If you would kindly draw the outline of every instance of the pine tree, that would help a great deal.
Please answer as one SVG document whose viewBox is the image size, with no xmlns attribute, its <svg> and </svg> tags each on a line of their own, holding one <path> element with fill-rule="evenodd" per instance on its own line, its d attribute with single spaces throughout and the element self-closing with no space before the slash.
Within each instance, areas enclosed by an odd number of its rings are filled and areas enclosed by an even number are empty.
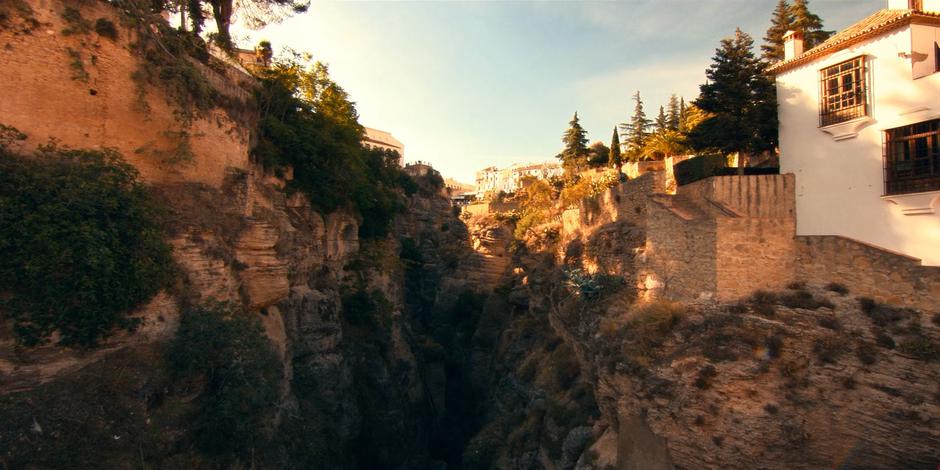
<svg viewBox="0 0 940 470">
<path fill-rule="evenodd" d="M 823 30 L 823 23 L 820 17 L 810 12 L 808 6 L 809 0 L 795 0 L 791 8 L 792 22 L 791 29 L 802 32 L 804 37 L 804 49 L 808 50 L 821 44 L 831 36 L 835 32 Z"/>
<path fill-rule="evenodd" d="M 587 149 L 588 140 L 585 130 L 581 127 L 577 112 L 575 112 L 568 129 L 563 136 L 562 141 L 566 146 L 559 156 L 566 170 L 576 174 L 585 167 L 587 162 L 588 148 Z"/>
<path fill-rule="evenodd" d="M 679 131 L 685 133 L 690 129 L 684 125 L 687 119 L 688 109 L 683 97 L 680 98 L 679 125 Z"/>
<path fill-rule="evenodd" d="M 615 126 L 613 130 L 612 140 L 611 140 L 609 153 L 608 164 L 610 167 L 615 168 L 619 171 L 622 166 L 622 160 L 621 156 L 619 135 L 618 128 Z"/>
<path fill-rule="evenodd" d="M 775 149 L 777 142 L 777 128 L 776 91 L 773 82 L 764 72 L 764 66 L 752 53 L 753 39 L 738 28 L 734 38 L 724 39 L 713 58 L 713 63 L 706 72 L 708 82 L 700 86 L 701 94 L 694 104 L 709 115 L 698 126 L 689 131 L 690 142 L 694 148 L 701 150 L 715 150 L 727 153 L 737 152 L 741 154 L 739 167 L 743 168 L 745 157 L 749 154 Z"/>
<path fill-rule="evenodd" d="M 654 124 L 654 128 L 656 133 L 662 133 L 663 131 L 668 129 L 668 121 L 665 112 L 664 107 L 660 106 L 658 115 L 655 119 Z"/>
<path fill-rule="evenodd" d="M 630 122 L 622 125 L 626 131 L 626 135 L 627 155 L 629 159 L 636 160 L 640 157 L 649 133 L 648 131 L 651 124 L 651 120 L 647 119 L 643 108 L 643 104 L 639 90 L 634 95 L 635 106 L 634 113 Z"/>
<path fill-rule="evenodd" d="M 667 128 L 671 130 L 678 130 L 681 116 L 681 111 L 679 98 L 674 94 L 672 94 L 669 99 L 667 107 Z"/>
<path fill-rule="evenodd" d="M 779 0 L 771 19 L 771 25 L 764 38 L 765 43 L 761 47 L 764 59 L 769 62 L 783 61 L 784 57 L 784 40 L 783 38 L 787 31 L 793 29 L 793 19 L 792 8 L 786 0 Z"/>
</svg>

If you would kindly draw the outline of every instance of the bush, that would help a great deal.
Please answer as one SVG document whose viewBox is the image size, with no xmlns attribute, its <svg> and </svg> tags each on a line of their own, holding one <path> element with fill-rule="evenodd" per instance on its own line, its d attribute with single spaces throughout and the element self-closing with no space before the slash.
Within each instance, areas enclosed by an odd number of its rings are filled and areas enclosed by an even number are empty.
<svg viewBox="0 0 940 470">
<path fill-rule="evenodd" d="M 882 347 L 888 349 L 894 349 L 896 346 L 894 339 L 890 336 L 882 331 L 879 330 L 875 332 L 875 339 L 877 344 Z"/>
<path fill-rule="evenodd" d="M 113 151 L 91 151 L 64 149 L 46 146 L 32 158 L 20 158 L 0 151 L 0 292 L 8 293 L 1 306 L 13 319 L 17 339 L 25 345 L 42 343 L 54 332 L 61 334 L 61 344 L 91 346 L 117 327 L 132 329 L 136 323 L 127 315 L 169 284 L 174 270 L 170 247 L 164 242 L 158 223 L 158 210 L 137 177 L 137 172 Z"/>
<path fill-rule="evenodd" d="M 864 297 L 860 297 L 858 300 L 863 313 L 871 319 L 873 323 L 879 326 L 885 326 L 896 323 L 912 316 L 914 312 L 908 309 L 894 307 L 882 304 L 870 298 Z"/>
<path fill-rule="evenodd" d="M 817 319 L 817 323 L 823 327 L 831 330 L 838 331 L 842 329 L 841 322 L 834 316 L 824 316 Z"/>
<path fill-rule="evenodd" d="M 826 289 L 836 293 L 843 296 L 849 294 L 849 289 L 844 285 L 840 283 L 834 282 L 830 282 L 832 283 L 827 284 Z"/>
<path fill-rule="evenodd" d="M 195 443 L 202 450 L 210 454 L 249 457 L 262 450 L 266 440 L 265 428 L 275 409 L 282 372 L 281 364 L 257 317 L 224 305 L 214 305 L 207 308 L 196 308 L 184 310 L 178 331 L 168 348 L 167 357 L 171 372 L 178 379 L 194 381 L 205 384 L 198 399 L 200 405 L 196 413 L 193 430 Z"/>
<path fill-rule="evenodd" d="M 800 289 L 782 294 L 779 299 L 780 303 L 789 308 L 799 308 L 811 310 L 815 310 L 823 307 L 831 309 L 835 308 L 833 304 L 826 299 L 817 297 L 808 291 Z"/>
<path fill-rule="evenodd" d="M 832 333 L 818 338 L 814 343 L 813 350 L 819 360 L 824 363 L 835 363 L 841 355 L 851 349 L 851 345 L 845 337 L 836 333 Z"/>
<path fill-rule="evenodd" d="M 95 32 L 100 36 L 108 38 L 115 41 L 118 37 L 118 32 L 116 27 L 113 22 L 106 18 L 100 18 L 95 21 L 94 28 Z"/>
<path fill-rule="evenodd" d="M 694 384 L 697 388 L 704 390 L 710 388 L 712 379 L 717 375 L 717 370 L 712 364 L 708 364 L 701 369 L 700 369 L 697 377 Z"/>
<path fill-rule="evenodd" d="M 757 290 L 752 295 L 749 300 L 752 309 L 757 313 L 764 316 L 773 316 L 776 312 L 776 306 L 778 299 L 777 295 L 772 292 L 761 290 Z"/>
<path fill-rule="evenodd" d="M 863 364 L 870 365 L 874 364 L 877 360 L 877 351 L 872 343 L 862 340 L 857 340 L 855 350 L 856 355 Z"/>
<path fill-rule="evenodd" d="M 722 155 L 702 155 L 677 163 L 674 167 L 674 174 L 678 185 L 684 185 L 718 174 L 719 170 L 727 165 L 727 158 Z"/>
<path fill-rule="evenodd" d="M 940 358 L 940 348 L 932 341 L 928 337 L 917 335 L 912 338 L 904 339 L 898 346 L 899 351 L 916 359 L 924 361 L 931 361 Z"/>
</svg>

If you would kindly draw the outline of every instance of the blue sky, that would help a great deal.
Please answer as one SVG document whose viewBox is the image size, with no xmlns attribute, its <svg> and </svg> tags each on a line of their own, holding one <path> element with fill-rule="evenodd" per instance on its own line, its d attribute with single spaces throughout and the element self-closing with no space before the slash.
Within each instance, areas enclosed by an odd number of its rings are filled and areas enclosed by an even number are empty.
<svg viewBox="0 0 940 470">
<path fill-rule="evenodd" d="M 388 131 L 404 142 L 406 161 L 429 161 L 446 176 L 472 183 L 474 172 L 487 166 L 550 160 L 561 150 L 560 138 L 575 110 L 591 139 L 609 143 L 614 123 L 625 122 L 633 111 L 632 94 L 639 89 L 651 118 L 672 92 L 694 100 L 719 41 L 740 27 L 760 44 L 777 0 L 650 0 L 563 2 L 559 1 L 389 2 L 315 2 L 307 13 L 256 32 L 242 33 L 242 45 L 248 46 L 262 39 L 271 40 L 276 50 L 284 46 L 312 53 L 315 59 L 329 63 L 332 77 L 347 90 L 358 107 L 362 124 Z M 838 30 L 885 6 L 887 0 L 812 0 L 809 7 L 824 19 L 826 28 Z"/>
</svg>

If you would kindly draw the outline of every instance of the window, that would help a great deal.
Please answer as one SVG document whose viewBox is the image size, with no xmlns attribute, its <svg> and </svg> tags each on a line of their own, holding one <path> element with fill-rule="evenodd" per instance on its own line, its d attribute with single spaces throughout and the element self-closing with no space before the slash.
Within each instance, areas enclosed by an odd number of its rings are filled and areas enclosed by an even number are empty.
<svg viewBox="0 0 940 470">
<path fill-rule="evenodd" d="M 892 129 L 886 131 L 885 148 L 885 194 L 890 195 L 940 190 L 940 119 L 929 121 Z"/>
<path fill-rule="evenodd" d="M 858 57 L 827 68 L 820 71 L 820 126 L 826 126 L 854 119 L 868 115 L 868 102 L 865 65 L 864 57 Z"/>
</svg>

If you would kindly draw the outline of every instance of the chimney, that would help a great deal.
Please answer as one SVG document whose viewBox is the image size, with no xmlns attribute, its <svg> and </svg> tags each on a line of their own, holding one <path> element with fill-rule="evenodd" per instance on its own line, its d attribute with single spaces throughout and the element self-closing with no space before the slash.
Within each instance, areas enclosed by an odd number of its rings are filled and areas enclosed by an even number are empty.
<svg viewBox="0 0 940 470">
<path fill-rule="evenodd" d="M 783 35 L 784 45 L 784 60 L 791 60 L 803 54 L 803 33 L 797 31 L 789 30 Z"/>
</svg>

